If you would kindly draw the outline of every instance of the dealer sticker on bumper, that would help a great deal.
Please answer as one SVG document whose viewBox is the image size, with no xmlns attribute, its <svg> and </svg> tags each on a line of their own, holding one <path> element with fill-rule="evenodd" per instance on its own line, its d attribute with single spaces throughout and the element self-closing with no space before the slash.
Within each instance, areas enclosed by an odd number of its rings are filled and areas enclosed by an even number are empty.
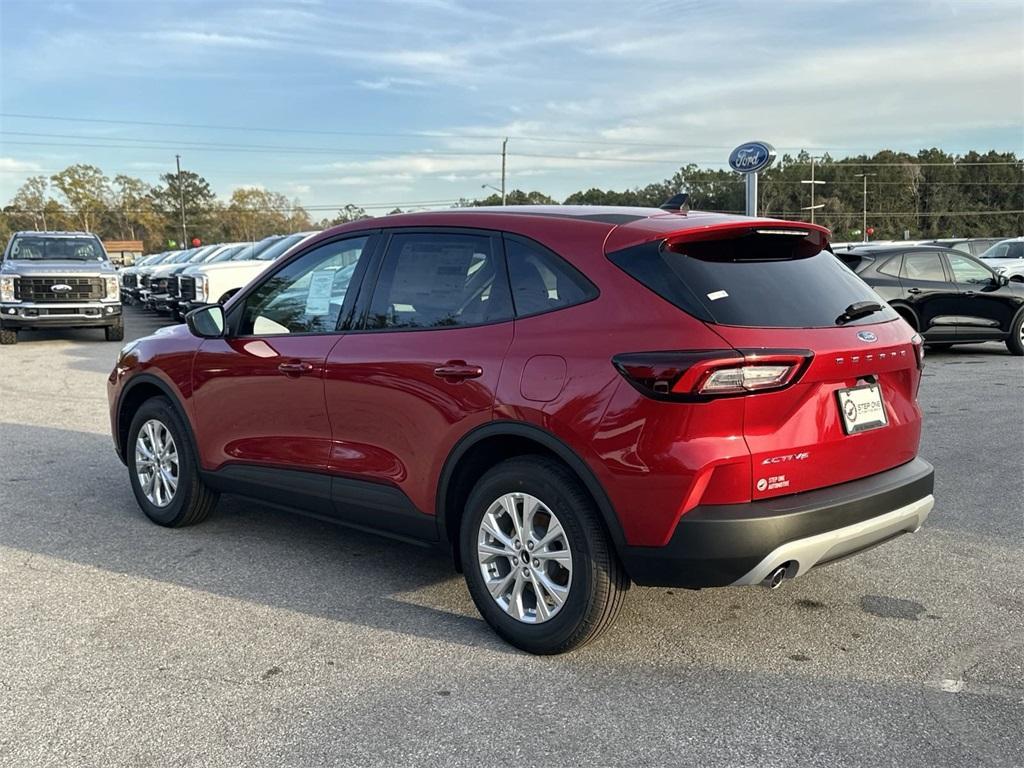
<svg viewBox="0 0 1024 768">
<path fill-rule="evenodd" d="M 845 432 L 849 435 L 882 427 L 888 424 L 887 416 L 882 397 L 880 385 L 870 384 L 851 388 L 841 389 L 836 392 L 839 409 L 843 422 Z"/>
</svg>

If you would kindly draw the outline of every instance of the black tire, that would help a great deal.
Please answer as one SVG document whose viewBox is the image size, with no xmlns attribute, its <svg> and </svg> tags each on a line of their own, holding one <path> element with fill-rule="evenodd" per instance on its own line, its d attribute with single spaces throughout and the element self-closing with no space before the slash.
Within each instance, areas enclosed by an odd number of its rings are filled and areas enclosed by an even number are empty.
<svg viewBox="0 0 1024 768">
<path fill-rule="evenodd" d="M 515 647 L 534 654 L 559 654 L 578 648 L 595 639 L 613 623 L 622 605 L 629 581 L 593 501 L 574 474 L 560 462 L 540 456 L 523 456 L 507 460 L 490 469 L 477 483 L 468 499 L 460 531 L 460 551 L 468 589 L 480 613 L 497 634 Z M 568 595 L 560 609 L 544 622 L 524 623 L 509 614 L 491 597 L 479 564 L 477 545 L 481 522 L 490 505 L 506 493 L 529 493 L 541 500 L 559 520 L 566 535 L 573 566 Z"/>
<path fill-rule="evenodd" d="M 104 328 L 105 337 L 106 341 L 123 341 L 124 337 L 124 326 L 123 319 L 119 318 L 114 325 L 109 325 Z"/>
<path fill-rule="evenodd" d="M 180 527 L 196 524 L 206 519 L 216 506 L 219 495 L 203 483 L 198 472 L 198 463 L 186 428 L 177 411 L 165 397 L 155 397 L 144 402 L 133 417 L 125 449 L 125 453 L 133 492 L 140 507 L 150 520 L 165 527 Z M 170 502 L 164 507 L 157 506 L 148 499 L 143 491 L 136 464 L 136 441 L 143 426 L 150 420 L 160 421 L 171 434 L 178 453 L 178 483 Z"/>
<path fill-rule="evenodd" d="M 1006 339 L 1006 345 L 1011 355 L 1018 356 L 1024 356 L 1024 325 L 1024 311 L 1021 311 L 1011 324 L 1010 336 Z"/>
<path fill-rule="evenodd" d="M 933 351 L 947 351 L 951 349 L 953 345 L 952 343 L 926 343 L 927 348 Z"/>
<path fill-rule="evenodd" d="M 17 329 L 0 328 L 0 345 L 12 345 L 17 343 Z"/>
</svg>

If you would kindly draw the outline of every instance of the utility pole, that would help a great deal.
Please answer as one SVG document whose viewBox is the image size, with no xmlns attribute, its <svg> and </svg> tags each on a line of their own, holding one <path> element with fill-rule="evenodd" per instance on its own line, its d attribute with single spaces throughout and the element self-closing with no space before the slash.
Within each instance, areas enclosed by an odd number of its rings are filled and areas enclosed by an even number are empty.
<svg viewBox="0 0 1024 768">
<path fill-rule="evenodd" d="M 177 181 L 179 189 L 179 196 L 181 216 L 182 236 L 182 248 L 187 250 L 188 244 L 185 213 L 184 196 L 182 182 L 180 162 L 180 155 L 176 153 Z"/>
<path fill-rule="evenodd" d="M 506 206 L 506 162 L 508 137 L 505 137 L 502 143 L 501 162 L 501 205 Z"/>
<path fill-rule="evenodd" d="M 802 207 L 802 210 L 810 210 L 810 222 L 813 224 L 815 220 L 815 210 L 824 207 L 824 204 L 815 205 L 815 193 L 816 185 L 827 183 L 822 180 L 815 180 L 815 172 L 816 162 L 820 157 L 810 156 L 811 178 L 808 180 L 801 180 L 801 184 L 810 184 L 810 206 Z"/>
<path fill-rule="evenodd" d="M 863 180 L 862 227 L 862 241 L 866 243 L 868 239 L 867 230 L 867 183 L 868 177 L 872 177 L 878 175 L 875 173 L 860 173 L 854 175 L 857 177 L 861 177 Z"/>
</svg>

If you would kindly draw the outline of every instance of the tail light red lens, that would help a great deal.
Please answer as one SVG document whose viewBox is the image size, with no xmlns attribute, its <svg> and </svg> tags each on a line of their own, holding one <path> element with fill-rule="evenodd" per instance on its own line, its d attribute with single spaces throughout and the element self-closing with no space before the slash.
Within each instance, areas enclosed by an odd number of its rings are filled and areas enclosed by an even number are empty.
<svg viewBox="0 0 1024 768">
<path fill-rule="evenodd" d="M 612 361 L 621 374 L 640 392 L 656 399 L 697 402 L 724 396 L 735 396 L 782 389 L 796 381 L 806 368 L 813 356 L 809 350 L 709 350 L 632 353 L 617 355 Z"/>
</svg>

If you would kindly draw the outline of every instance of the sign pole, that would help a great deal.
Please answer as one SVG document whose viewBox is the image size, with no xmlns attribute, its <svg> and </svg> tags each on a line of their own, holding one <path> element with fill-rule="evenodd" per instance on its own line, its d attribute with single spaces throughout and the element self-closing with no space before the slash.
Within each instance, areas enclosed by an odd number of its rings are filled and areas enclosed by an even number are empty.
<svg viewBox="0 0 1024 768">
<path fill-rule="evenodd" d="M 745 211 L 747 216 L 755 218 L 758 214 L 758 186 L 759 172 L 768 168 L 775 161 L 776 153 L 773 147 L 765 142 L 752 141 L 735 148 L 729 156 L 729 166 L 735 171 L 743 175 L 745 182 Z"/>
</svg>

